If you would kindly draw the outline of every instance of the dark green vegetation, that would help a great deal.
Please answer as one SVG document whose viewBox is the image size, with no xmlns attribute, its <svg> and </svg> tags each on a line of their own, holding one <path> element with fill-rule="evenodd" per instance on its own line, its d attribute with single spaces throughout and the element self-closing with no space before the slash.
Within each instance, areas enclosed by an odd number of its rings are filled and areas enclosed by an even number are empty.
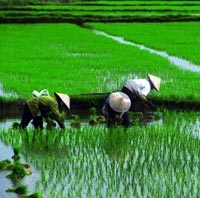
<svg viewBox="0 0 200 198">
<path fill-rule="evenodd" d="M 73 3 L 61 4 L 53 4 L 47 1 L 39 5 L 37 4 L 31 5 L 31 3 L 27 1 L 27 5 L 19 6 L 5 5 L 0 7 L 0 22 L 7 23 L 18 23 L 55 22 L 69 22 L 73 23 L 82 24 L 85 22 L 153 22 L 176 21 L 200 21 L 200 16 L 199 14 L 200 10 L 200 1 L 74 1 Z"/>
<path fill-rule="evenodd" d="M 29 195 L 27 195 L 28 191 L 28 187 L 27 186 L 23 184 L 23 180 L 25 177 L 26 176 L 30 175 L 32 172 L 29 170 L 30 166 L 28 163 L 21 163 L 19 152 L 20 147 L 17 147 L 13 146 L 14 150 L 13 148 L 14 155 L 12 157 L 13 161 L 12 161 L 9 159 L 7 159 L 0 161 L 0 174 L 3 172 L 11 172 L 5 177 L 10 180 L 11 180 L 12 184 L 13 187 L 5 190 L 8 194 L 8 198 L 9 196 L 10 198 L 9 193 L 15 193 L 20 198 L 41 198 L 41 194 L 37 192 Z M 0 191 L 2 190 L 0 187 Z"/>
</svg>

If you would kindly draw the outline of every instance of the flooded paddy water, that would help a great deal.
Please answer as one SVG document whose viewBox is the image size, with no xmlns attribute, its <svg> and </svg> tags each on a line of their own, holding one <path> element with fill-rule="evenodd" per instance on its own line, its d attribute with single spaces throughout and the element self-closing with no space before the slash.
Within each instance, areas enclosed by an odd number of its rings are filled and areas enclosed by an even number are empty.
<svg viewBox="0 0 200 198">
<path fill-rule="evenodd" d="M 19 147 L 22 162 L 30 163 L 32 174 L 24 178 L 21 182 L 28 186 L 29 193 L 41 191 L 44 197 L 52 198 L 57 197 L 135 197 L 163 196 L 176 197 L 198 197 L 199 182 L 199 178 L 200 124 L 200 112 L 180 112 L 164 110 L 155 114 L 151 113 L 148 114 L 156 116 L 151 120 L 142 121 L 139 113 L 131 115 L 134 122 L 132 127 L 125 131 L 119 126 L 113 130 L 108 130 L 104 124 L 93 126 L 88 125 L 88 113 L 85 118 L 81 116 L 81 126 L 79 129 L 71 127 L 70 120 L 66 120 L 66 130 L 63 131 L 58 128 L 52 131 L 45 130 L 41 131 L 34 130 L 31 124 L 26 131 L 12 130 L 12 123 L 20 120 L 19 117 L 0 120 L 0 160 L 12 159 L 14 146 Z M 15 193 L 9 193 L 5 190 L 14 186 L 11 180 L 5 177 L 9 174 L 9 171 L 0 171 L 0 178 L 3 183 L 0 187 L 0 194 L 5 198 L 13 198 L 17 197 Z"/>
<path fill-rule="evenodd" d="M 200 73 L 200 66 L 198 65 L 196 65 L 187 60 L 174 56 L 170 56 L 167 52 L 163 51 L 161 51 L 147 47 L 144 45 L 138 44 L 124 39 L 123 37 L 115 36 L 108 34 L 102 31 L 97 30 L 93 30 L 95 34 L 104 36 L 111 39 L 116 41 L 117 42 L 125 45 L 129 45 L 132 46 L 137 47 L 141 50 L 145 50 L 153 54 L 155 54 L 162 57 L 167 59 L 168 60 L 174 65 L 182 69 L 189 70 L 195 72 Z"/>
</svg>

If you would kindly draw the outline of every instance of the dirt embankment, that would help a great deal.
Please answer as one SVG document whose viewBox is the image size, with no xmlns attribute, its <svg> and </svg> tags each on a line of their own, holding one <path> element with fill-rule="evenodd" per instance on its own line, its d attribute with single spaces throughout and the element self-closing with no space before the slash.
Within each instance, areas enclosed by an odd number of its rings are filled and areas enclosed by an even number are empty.
<svg viewBox="0 0 200 198">
<path fill-rule="evenodd" d="M 86 98 L 82 97 L 72 98 L 71 101 L 71 108 L 69 111 L 70 114 L 73 114 L 75 111 L 78 115 L 79 110 L 81 112 L 85 110 L 88 111 L 92 107 L 96 107 L 97 111 L 101 112 L 101 109 L 107 96 L 103 95 L 99 97 Z M 157 109 L 166 109 L 176 111 L 200 111 L 200 102 L 186 101 L 165 101 L 153 100 L 154 99 L 150 100 L 156 105 Z M 22 99 L 18 100 L 9 102 L 4 102 L 0 101 L 0 110 L 1 114 L 0 115 L 0 120 L 1 118 L 14 117 L 20 117 L 22 114 L 23 110 L 26 100 Z M 146 107 L 142 104 L 139 104 L 138 107 L 137 111 L 150 111 L 153 110 L 148 107 Z"/>
</svg>

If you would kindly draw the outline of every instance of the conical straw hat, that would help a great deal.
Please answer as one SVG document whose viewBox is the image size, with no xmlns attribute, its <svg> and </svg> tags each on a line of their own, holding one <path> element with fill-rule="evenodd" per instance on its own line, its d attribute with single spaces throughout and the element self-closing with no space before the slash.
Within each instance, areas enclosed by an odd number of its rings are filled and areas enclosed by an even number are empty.
<svg viewBox="0 0 200 198">
<path fill-rule="evenodd" d="M 67 94 L 59 93 L 55 92 L 55 95 L 59 97 L 68 108 L 69 110 L 70 108 L 70 98 Z"/>
<path fill-rule="evenodd" d="M 120 113 L 125 112 L 127 112 L 129 109 L 131 105 L 131 103 L 130 99 L 125 93 L 119 92 L 114 92 L 109 95 L 109 104 L 111 108 L 115 111 Z"/>
<path fill-rule="evenodd" d="M 160 78 L 150 74 L 149 73 L 148 77 L 151 82 L 156 90 L 159 91 L 160 87 L 161 78 L 160 80 Z"/>
</svg>

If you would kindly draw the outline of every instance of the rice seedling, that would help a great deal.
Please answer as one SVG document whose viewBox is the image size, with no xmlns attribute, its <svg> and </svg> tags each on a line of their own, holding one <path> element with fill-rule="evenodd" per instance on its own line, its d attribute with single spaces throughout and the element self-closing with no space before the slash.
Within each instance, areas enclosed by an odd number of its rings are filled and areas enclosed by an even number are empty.
<svg viewBox="0 0 200 198">
<path fill-rule="evenodd" d="M 0 171 L 7 169 L 7 168 L 12 162 L 10 160 L 6 159 L 7 160 L 1 160 L 0 163 Z"/>
<path fill-rule="evenodd" d="M 151 48 L 160 50 L 168 52 L 169 54 L 181 57 L 192 62 L 200 65 L 198 52 L 199 38 L 197 33 L 200 25 L 198 22 L 193 22 L 189 23 L 185 22 L 176 22 L 172 23 L 168 22 L 169 23 L 116 23 L 112 24 L 98 23 L 87 24 L 91 25 L 97 29 L 103 30 L 108 33 L 115 35 L 121 36 L 129 41 L 132 41 L 139 44 L 143 44 Z M 183 38 L 189 38 L 186 40 Z M 194 45 L 191 43 L 195 43 Z"/>
<path fill-rule="evenodd" d="M 120 89 L 124 81 L 128 78 L 143 78 L 149 73 L 157 74 L 162 80 L 161 93 L 151 94 L 148 96 L 157 100 L 162 100 L 179 101 L 184 100 L 189 101 L 193 100 L 198 101 L 200 92 L 197 91 L 199 75 L 191 72 L 185 71 L 175 67 L 165 59 L 141 50 L 135 47 L 124 45 L 110 39 L 94 33 L 90 30 L 81 28 L 74 25 L 66 24 L 49 24 L 9 25 L 1 24 L 0 33 L 0 42 L 3 47 L 0 59 L 1 65 L 0 77 L 4 86 L 4 89 L 16 92 L 19 98 L 27 98 L 31 96 L 31 91 L 35 89 L 40 89 L 47 88 L 52 96 L 54 91 L 58 91 L 69 94 L 73 98 L 79 98 L 79 93 L 104 92 L 108 93 Z M 190 25 L 181 25 L 182 30 L 187 29 L 192 29 L 196 32 L 195 23 L 190 23 Z M 130 39 L 131 37 L 125 34 L 117 25 L 109 26 L 114 28 L 119 28 L 120 35 Z M 197 43 L 192 33 L 188 31 L 188 35 L 191 35 L 191 43 Z M 161 35 L 155 34 L 153 42 L 157 39 L 161 39 Z M 108 29 L 102 24 L 94 27 L 99 28 Z M 181 36 L 179 41 L 184 43 L 185 37 Z M 177 23 L 176 34 L 178 37 L 179 32 Z M 56 79 L 55 83 L 45 79 Z M 99 95 L 95 97 L 94 102 L 99 99 Z M 143 43 L 149 44 L 144 39 Z M 179 55 L 178 49 L 175 55 Z M 126 27 L 131 27 L 128 23 Z M 158 29 L 162 29 L 161 24 Z M 164 43 L 161 47 L 165 48 Z M 67 37 L 64 35 L 67 31 Z M 76 83 L 76 89 L 73 88 Z M 172 26 L 176 27 L 176 23 Z M 125 25 L 121 25 L 126 29 Z M 31 50 L 28 46 L 32 46 Z"/>
<path fill-rule="evenodd" d="M 17 181 L 23 179 L 26 175 L 30 175 L 31 173 L 32 172 L 28 169 L 25 169 L 25 167 L 20 162 L 16 161 L 12 166 L 11 171 L 12 169 L 12 173 L 8 174 L 6 177 L 14 181 Z"/>
<path fill-rule="evenodd" d="M 198 197 L 199 181 L 199 144 L 199 113 L 172 112 L 164 110 L 163 114 L 158 112 L 146 115 L 136 114 L 131 115 L 133 126 L 125 130 L 119 126 L 113 129 L 107 129 L 104 125 L 90 126 L 80 126 L 76 128 L 68 126 L 63 132 L 53 127 L 49 130 L 40 130 L 28 129 L 22 132 L 15 124 L 10 130 L 0 129 L 0 138 L 5 144 L 14 148 L 14 163 L 4 159 L 0 164 L 1 170 L 9 170 L 13 172 L 7 176 L 12 179 L 21 180 L 27 175 L 36 173 L 28 171 L 30 166 L 19 162 L 20 156 L 32 164 L 30 165 L 40 172 L 40 177 L 35 184 L 35 190 L 42 192 L 28 195 L 21 195 L 21 197 L 41 197 L 41 193 L 49 198 L 58 197 L 178 197 Z M 66 93 L 78 100 L 90 102 L 90 97 L 80 98 L 80 93 L 103 92 L 109 93 L 114 90 L 119 90 L 126 78 L 145 77 L 147 73 L 154 73 L 162 78 L 162 91 L 156 95 L 152 93 L 149 97 L 160 100 L 189 101 L 199 101 L 198 80 L 200 74 L 181 70 L 163 58 L 139 49 L 135 46 L 123 44 L 97 34 L 91 30 L 74 25 L 65 23 L 61 24 L 0 24 L 0 33 L 1 52 L 0 61 L 0 77 L 3 84 L 1 93 L 10 91 L 18 98 L 29 98 L 33 89 L 39 89 L 48 88 L 52 95 L 55 90 Z M 80 24 L 87 15 L 95 20 L 99 17 L 116 20 L 123 19 L 127 17 L 134 19 L 163 19 L 173 13 L 175 17 L 170 19 L 180 18 L 191 19 L 199 9 L 199 2 L 194 2 L 189 6 L 180 1 L 168 2 L 145 2 L 149 5 L 141 5 L 141 2 L 102 2 L 97 2 L 89 7 L 90 2 L 85 2 L 85 6 L 78 5 L 52 6 L 26 6 L 27 11 L 8 10 L 0 9 L 0 15 L 11 20 L 25 15 L 29 12 L 29 18 L 24 17 L 24 20 L 36 20 L 38 13 L 42 18 L 46 14 L 46 19 L 67 17 L 75 18 L 80 17 Z M 199 46 L 199 23 L 155 23 L 119 24 L 97 24 L 90 23 L 86 25 L 126 39 L 153 48 L 166 51 L 175 56 L 180 56 L 195 63 L 199 64 L 199 56 L 196 52 Z M 90 117 L 94 123 L 98 120 L 96 110 L 92 108 Z M 25 188 L 16 187 L 7 191 L 17 191 L 21 193 Z M 188 15 L 178 17 L 180 13 L 188 11 Z M 99 99 L 99 95 L 91 102 L 95 104 Z M 79 121 L 75 115 L 72 125 Z M 51 9 L 55 14 L 51 16 Z M 150 122 L 154 120 L 163 122 Z M 127 5 L 131 7 L 127 11 Z M 1 100 L 4 94 L 0 94 Z M 73 14 L 69 12 L 73 9 Z"/>
<path fill-rule="evenodd" d="M 19 195 L 23 195 L 27 193 L 27 186 L 23 185 L 20 185 L 14 188 L 10 188 L 5 191 L 9 192 L 13 192 Z"/>
<path fill-rule="evenodd" d="M 135 21 L 175 21 L 179 20 L 184 21 L 198 20 L 199 3 L 196 1 L 191 1 L 186 4 L 181 1 L 169 1 L 171 2 L 153 1 L 149 2 L 149 1 L 132 1 L 111 1 L 79 2 L 81 1 L 70 3 L 64 4 L 54 3 L 54 4 L 46 2 L 41 5 L 36 2 L 31 2 L 32 5 L 26 1 L 26 6 L 4 6 L 0 11 L 1 21 L 8 22 L 63 22 L 72 22 L 80 24 L 87 21 L 91 21 L 95 22 L 100 21 L 109 21 L 113 22 L 126 21 L 130 22 Z"/>
<path fill-rule="evenodd" d="M 0 133 L 0 137 L 7 145 L 19 145 L 26 160 L 39 170 L 41 175 L 37 183 L 37 189 L 49 197 L 61 196 L 74 197 L 92 197 L 96 196 L 109 197 L 130 197 L 130 195 L 138 197 L 196 197 L 199 186 L 199 170 L 198 172 L 199 162 L 198 158 L 199 152 L 199 138 L 193 135 L 192 128 L 198 121 L 199 113 L 172 112 L 165 110 L 163 114 L 163 124 L 136 125 L 126 130 L 120 127 L 110 130 L 103 126 L 83 127 L 76 129 L 69 127 L 62 131 L 56 129 L 52 131 L 34 131 L 31 129 L 24 133 L 15 130 L 11 130 Z M 7 137 L 12 135 L 12 140 Z M 18 142 L 19 136 L 22 141 Z"/>
</svg>

